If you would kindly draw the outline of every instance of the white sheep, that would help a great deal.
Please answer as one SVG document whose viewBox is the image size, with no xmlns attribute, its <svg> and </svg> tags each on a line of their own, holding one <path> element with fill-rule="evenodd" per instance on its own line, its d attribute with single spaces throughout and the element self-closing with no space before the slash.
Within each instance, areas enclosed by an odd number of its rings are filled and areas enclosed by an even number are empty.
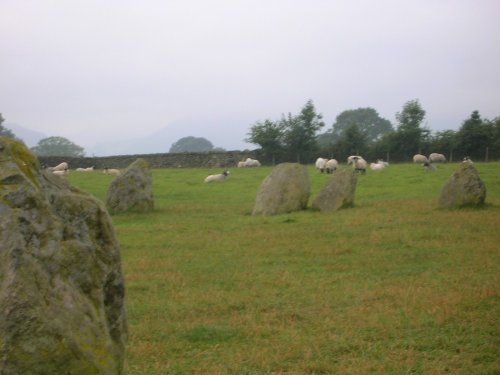
<svg viewBox="0 0 500 375">
<path fill-rule="evenodd" d="M 246 166 L 245 163 L 245 161 L 239 161 L 237 165 L 238 168 L 242 168 Z"/>
<path fill-rule="evenodd" d="M 103 171 L 104 174 L 108 174 L 117 176 L 121 174 L 120 170 L 116 169 L 112 169 L 105 167 Z"/>
<path fill-rule="evenodd" d="M 54 167 L 49 167 L 48 169 L 51 171 L 64 171 L 69 169 L 68 164 L 67 162 L 63 162 Z"/>
<path fill-rule="evenodd" d="M 472 165 L 473 163 L 473 162 L 470 158 L 469 156 L 465 156 L 463 159 L 462 163 L 466 163 Z"/>
<path fill-rule="evenodd" d="M 52 173 L 55 175 L 61 176 L 65 176 L 69 174 L 69 169 L 65 168 L 67 169 L 61 170 L 52 170 Z"/>
<path fill-rule="evenodd" d="M 322 173 L 324 172 L 327 161 L 328 160 L 320 157 L 316 160 L 315 164 L 315 168 L 318 170 Z"/>
<path fill-rule="evenodd" d="M 428 160 L 426 156 L 419 154 L 415 154 L 413 157 L 413 161 L 414 163 L 423 164 L 427 162 L 428 162 Z"/>
<path fill-rule="evenodd" d="M 434 163 L 439 162 L 443 162 L 443 163 L 447 161 L 446 158 L 443 154 L 435 153 L 431 153 L 429 156 L 429 162 Z"/>
<path fill-rule="evenodd" d="M 427 160 L 423 165 L 424 169 L 426 169 L 428 171 L 435 171 L 437 168 L 429 162 Z"/>
<path fill-rule="evenodd" d="M 260 167 L 261 165 L 261 164 L 258 160 L 250 158 L 247 158 L 244 163 L 245 163 L 244 167 Z"/>
<path fill-rule="evenodd" d="M 376 163 L 370 163 L 370 168 L 375 171 L 379 171 L 384 169 L 385 168 L 389 165 L 388 163 L 380 159 L 378 159 Z"/>
<path fill-rule="evenodd" d="M 205 183 L 217 181 L 224 181 L 229 174 L 230 172 L 227 170 L 220 174 L 210 175 L 206 177 L 204 181 Z"/>
<path fill-rule="evenodd" d="M 338 167 L 338 163 L 336 159 L 330 159 L 326 162 L 325 167 L 327 173 L 331 173 L 337 169 Z"/>
<path fill-rule="evenodd" d="M 76 171 L 83 172 L 90 172 L 94 170 L 94 166 L 86 168 L 77 168 Z"/>
<path fill-rule="evenodd" d="M 354 170 L 363 174 L 365 174 L 366 173 L 367 163 L 361 156 L 354 156 L 352 160 Z"/>
</svg>

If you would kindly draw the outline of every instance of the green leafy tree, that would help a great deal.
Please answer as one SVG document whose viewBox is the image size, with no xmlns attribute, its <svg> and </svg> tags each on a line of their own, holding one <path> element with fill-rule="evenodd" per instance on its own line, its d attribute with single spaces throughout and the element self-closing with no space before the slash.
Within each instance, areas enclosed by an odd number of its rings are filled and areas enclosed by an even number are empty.
<svg viewBox="0 0 500 375">
<path fill-rule="evenodd" d="M 392 155 L 401 160 L 409 160 L 416 153 L 422 153 L 428 144 L 430 134 L 429 130 L 421 126 L 426 114 L 425 110 L 423 109 L 418 100 L 411 100 L 404 104 L 402 111 L 396 114 L 396 119 L 398 123 L 398 126 L 394 135 L 390 138 L 391 140 L 390 150 Z"/>
<path fill-rule="evenodd" d="M 244 141 L 254 144 L 259 145 L 261 149 L 260 152 L 263 160 L 272 162 L 272 164 L 275 164 L 276 160 L 283 152 L 283 147 L 284 127 L 282 123 L 272 121 L 267 119 L 263 122 L 258 122 L 253 125 L 247 135 L 249 136 Z"/>
<path fill-rule="evenodd" d="M 484 159 L 490 147 L 494 145 L 495 131 L 494 123 L 487 121 L 483 121 L 478 111 L 473 111 L 469 119 L 465 120 L 462 125 L 457 134 L 458 142 L 458 148 L 462 154 L 461 156 L 469 156 L 476 159 Z"/>
<path fill-rule="evenodd" d="M 171 145 L 169 152 L 171 153 L 192 152 L 206 152 L 214 150 L 214 147 L 212 143 L 206 139 L 202 137 L 187 136 L 180 139 Z"/>
<path fill-rule="evenodd" d="M 40 140 L 36 146 L 30 149 L 38 156 L 57 156 L 78 157 L 82 157 L 85 155 L 84 148 L 75 144 L 66 138 L 57 136 L 55 137 L 51 137 L 45 138 Z"/>
<path fill-rule="evenodd" d="M 344 111 L 338 115 L 333 126 L 332 134 L 335 139 L 340 139 L 345 131 L 353 125 L 356 125 L 358 129 L 362 134 L 367 143 L 372 143 L 382 138 L 383 134 L 393 131 L 393 127 L 390 121 L 380 117 L 376 110 L 368 107 L 369 108 L 360 108 L 353 110 L 348 110 Z"/>
<path fill-rule="evenodd" d="M 339 139 L 335 144 L 335 148 L 337 151 L 337 157 L 340 157 L 342 159 L 346 158 L 350 155 L 357 155 L 364 154 L 367 146 L 366 134 L 361 130 L 357 124 L 353 123 L 345 129 Z"/>
<path fill-rule="evenodd" d="M 2 125 L 5 120 L 0 112 L 0 136 L 4 136 L 12 138 L 16 138 L 14 134 L 11 130 L 6 128 Z"/>
<path fill-rule="evenodd" d="M 318 148 L 317 139 L 317 132 L 325 125 L 322 120 L 322 115 L 317 113 L 312 100 L 309 100 L 304 106 L 298 116 L 293 116 L 289 113 L 287 117 L 283 116 L 281 122 L 284 129 L 284 144 L 290 158 L 294 159 L 298 162 L 310 162 Z"/>
<path fill-rule="evenodd" d="M 433 152 L 438 152 L 447 155 L 447 157 L 450 162 L 453 161 L 453 154 L 457 148 L 457 132 L 453 130 L 446 130 L 435 133 L 437 134 L 431 137 L 430 148 Z"/>
</svg>

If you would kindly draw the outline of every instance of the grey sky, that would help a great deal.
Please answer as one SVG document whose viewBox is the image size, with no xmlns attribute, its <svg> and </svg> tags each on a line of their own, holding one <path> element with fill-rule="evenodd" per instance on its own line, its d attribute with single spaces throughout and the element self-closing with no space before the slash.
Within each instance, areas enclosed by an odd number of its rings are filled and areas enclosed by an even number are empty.
<svg viewBox="0 0 500 375">
<path fill-rule="evenodd" d="M 181 0 L 177 1 L 147 0 L 0 0 L 0 113 L 10 122 L 51 135 L 65 136 L 90 151 L 95 144 L 100 143 L 99 153 L 111 152 L 113 140 L 138 139 L 151 135 L 160 146 L 151 145 L 151 152 L 166 152 L 179 137 L 190 135 L 206 137 L 216 146 L 232 149 L 252 147 L 243 141 L 251 125 L 266 118 L 279 119 L 282 113 L 297 113 L 310 98 L 330 128 L 338 114 L 347 109 L 371 107 L 393 123 L 395 114 L 409 100 L 418 99 L 427 113 L 427 125 L 434 130 L 457 129 L 474 109 L 485 118 L 500 117 L 500 0 L 363 0 L 359 1 L 293 0 Z M 134 142 L 129 142 L 130 153 L 134 153 Z"/>
</svg>

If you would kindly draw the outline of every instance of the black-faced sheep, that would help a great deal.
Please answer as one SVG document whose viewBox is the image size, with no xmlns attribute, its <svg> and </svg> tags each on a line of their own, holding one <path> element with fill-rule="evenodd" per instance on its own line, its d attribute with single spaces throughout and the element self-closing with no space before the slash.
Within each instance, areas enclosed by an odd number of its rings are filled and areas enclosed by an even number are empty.
<svg viewBox="0 0 500 375">
<path fill-rule="evenodd" d="M 227 177 L 229 175 L 229 171 L 227 170 L 220 174 L 218 174 L 210 175 L 206 177 L 204 181 L 205 183 L 217 181 L 224 181 Z"/>
</svg>

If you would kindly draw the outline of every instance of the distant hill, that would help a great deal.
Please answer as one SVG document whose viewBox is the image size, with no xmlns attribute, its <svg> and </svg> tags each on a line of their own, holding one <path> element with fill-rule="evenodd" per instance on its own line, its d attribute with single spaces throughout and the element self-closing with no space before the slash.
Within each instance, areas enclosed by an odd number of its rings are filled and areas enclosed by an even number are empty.
<svg viewBox="0 0 500 375">
<path fill-rule="evenodd" d="M 3 123 L 4 127 L 11 130 L 17 138 L 21 139 L 29 148 L 36 146 L 40 140 L 48 136 L 43 133 L 26 128 L 14 123 Z"/>
</svg>

